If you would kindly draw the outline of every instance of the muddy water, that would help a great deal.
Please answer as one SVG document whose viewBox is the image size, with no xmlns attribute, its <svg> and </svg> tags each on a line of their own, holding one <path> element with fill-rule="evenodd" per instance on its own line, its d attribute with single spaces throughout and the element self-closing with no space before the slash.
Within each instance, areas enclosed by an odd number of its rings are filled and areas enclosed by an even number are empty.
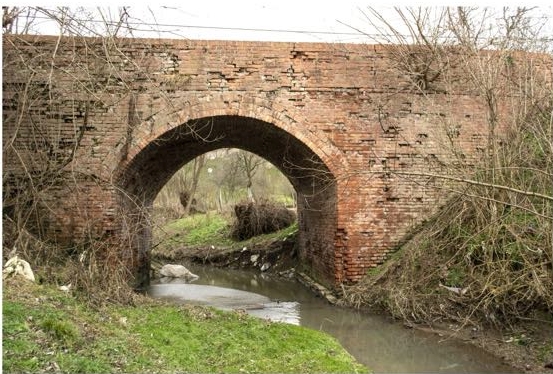
<svg viewBox="0 0 553 374">
<path fill-rule="evenodd" d="M 154 297 L 166 297 L 182 303 L 188 302 L 210 305 L 225 309 L 243 309 L 255 316 L 292 323 L 327 332 L 337 338 L 344 347 L 359 361 L 378 373 L 509 373 L 516 372 L 495 358 L 468 344 L 440 337 L 434 334 L 407 329 L 380 316 L 372 315 L 331 305 L 316 296 L 296 281 L 272 277 L 256 273 L 191 265 L 187 267 L 201 278 L 188 285 L 178 281 L 172 283 L 152 284 L 149 293 Z"/>
</svg>

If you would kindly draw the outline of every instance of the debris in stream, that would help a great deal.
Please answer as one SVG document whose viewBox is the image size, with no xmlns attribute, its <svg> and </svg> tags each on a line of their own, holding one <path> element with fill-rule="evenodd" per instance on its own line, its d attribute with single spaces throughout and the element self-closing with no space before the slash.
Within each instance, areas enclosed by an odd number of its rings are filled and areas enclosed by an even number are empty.
<svg viewBox="0 0 553 374">
<path fill-rule="evenodd" d="M 166 264 L 159 270 L 159 274 L 163 277 L 174 278 L 183 278 L 189 280 L 193 280 L 198 278 L 198 276 L 189 271 L 186 267 L 182 265 L 172 264 Z"/>
</svg>

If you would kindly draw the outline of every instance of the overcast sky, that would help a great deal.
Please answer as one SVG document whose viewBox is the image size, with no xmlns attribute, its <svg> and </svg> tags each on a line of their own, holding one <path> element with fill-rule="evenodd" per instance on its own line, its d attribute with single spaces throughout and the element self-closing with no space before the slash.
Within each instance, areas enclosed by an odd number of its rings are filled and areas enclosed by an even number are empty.
<svg viewBox="0 0 553 374">
<path fill-rule="evenodd" d="M 367 1 L 351 0 L 329 1 L 281 0 L 277 1 L 225 1 L 203 0 L 184 6 L 158 9 L 155 13 L 156 18 L 175 21 L 182 25 L 227 28 L 227 29 L 182 27 L 176 32 L 181 33 L 192 39 L 203 38 L 214 39 L 259 40 L 290 41 L 308 41 L 312 42 L 321 41 L 355 41 L 360 39 L 361 35 L 355 30 L 347 25 L 363 28 L 367 27 L 365 18 L 362 11 L 367 9 Z M 250 30 L 236 30 L 241 28 Z"/>
<path fill-rule="evenodd" d="M 476 3 L 465 2 L 451 3 L 428 0 L 424 2 L 390 2 L 362 0 L 196 0 L 165 5 L 143 5 L 139 2 L 128 7 L 131 25 L 135 30 L 132 35 L 139 37 L 240 40 L 325 42 L 372 42 L 365 34 L 374 33 L 365 16 L 369 5 L 377 7 L 393 25 L 402 25 L 396 13 L 384 4 L 421 6 L 440 5 L 492 5 L 484 2 Z M 118 20 L 118 6 L 105 0 L 99 0 L 94 3 L 82 3 L 94 10 L 94 6 L 101 6 L 104 19 Z M 548 15 L 551 23 L 553 16 L 553 7 L 536 2 L 522 5 L 537 5 L 541 8 L 535 12 L 536 16 Z M 42 33 L 59 34 L 57 25 L 48 25 L 41 21 L 36 21 Z M 521 1 L 507 0 L 500 5 L 521 6 Z M 96 14 L 92 17 L 99 21 L 103 17 Z M 51 7 L 56 4 L 42 4 Z"/>
</svg>

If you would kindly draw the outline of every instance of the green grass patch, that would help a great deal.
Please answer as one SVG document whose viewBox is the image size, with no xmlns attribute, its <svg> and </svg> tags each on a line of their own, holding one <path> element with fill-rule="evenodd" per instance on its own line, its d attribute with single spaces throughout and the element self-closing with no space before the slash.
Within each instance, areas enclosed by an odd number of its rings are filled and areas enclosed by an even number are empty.
<svg viewBox="0 0 553 374">
<path fill-rule="evenodd" d="M 5 295 L 3 302 L 3 347 L 2 366 L 4 372 L 25 372 L 58 371 L 79 373 L 102 372 L 108 373 L 113 371 L 113 366 L 109 358 L 97 353 L 101 346 L 111 344 L 111 340 L 101 332 L 97 336 L 89 334 L 91 326 L 96 326 L 99 317 L 71 297 L 47 287 L 26 285 L 23 289 L 15 290 L 19 295 L 13 296 L 12 283 L 4 286 Z M 107 332 L 108 326 L 100 326 Z"/>
<path fill-rule="evenodd" d="M 40 326 L 43 331 L 49 334 L 54 338 L 62 342 L 66 343 L 70 343 L 76 340 L 79 335 L 75 326 L 71 322 L 66 320 L 66 316 L 59 316 L 54 315 L 46 317 L 41 323 Z"/>
<path fill-rule="evenodd" d="M 333 339 L 316 331 L 291 325 L 261 321 L 248 316 L 236 313 L 228 313 L 210 309 L 195 307 L 157 307 L 160 313 L 152 314 L 137 310 L 127 313 L 129 320 L 135 321 L 131 330 L 140 337 L 146 349 L 156 357 L 164 357 L 164 367 L 171 371 L 185 370 L 193 372 L 340 372 L 365 371 L 362 367 L 351 364 L 351 357 L 341 349 Z M 145 368 L 134 367 L 130 369 L 141 370 Z"/>
<path fill-rule="evenodd" d="M 224 245 L 230 245 L 234 242 L 229 238 L 230 227 L 229 220 L 220 215 L 208 214 L 196 214 L 172 221 L 165 225 L 154 229 L 154 241 L 157 242 L 156 251 L 164 252 L 176 248 L 191 246 Z"/>
<path fill-rule="evenodd" d="M 53 371 L 82 373 L 123 372 L 298 372 L 367 372 L 366 368 L 360 365 L 331 337 L 321 332 L 287 324 L 269 322 L 238 313 L 230 313 L 202 307 L 175 306 L 141 297 L 135 307 L 116 306 L 91 309 L 72 296 L 45 285 L 40 286 L 23 281 L 10 281 L 4 283 L 3 318 L 3 372 L 30 372 Z"/>
<path fill-rule="evenodd" d="M 156 246 L 154 252 L 161 253 L 165 253 L 174 249 L 184 247 L 201 247 L 213 245 L 219 247 L 226 247 L 230 249 L 240 248 L 254 244 L 283 239 L 295 233 L 298 229 L 297 223 L 276 232 L 257 236 L 243 241 L 234 241 L 229 237 L 231 224 L 231 219 L 221 215 L 213 214 L 198 214 L 171 221 L 162 228 L 158 228 L 154 231 Z"/>
</svg>

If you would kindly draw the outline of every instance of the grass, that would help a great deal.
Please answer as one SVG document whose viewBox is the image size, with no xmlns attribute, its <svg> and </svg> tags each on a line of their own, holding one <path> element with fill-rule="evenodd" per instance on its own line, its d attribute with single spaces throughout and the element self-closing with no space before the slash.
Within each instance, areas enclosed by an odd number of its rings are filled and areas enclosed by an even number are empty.
<svg viewBox="0 0 553 374">
<path fill-rule="evenodd" d="M 277 232 L 258 236 L 244 241 L 235 241 L 229 238 L 231 219 L 221 215 L 208 213 L 189 216 L 172 221 L 161 227 L 156 228 L 154 232 L 154 243 L 158 243 L 154 251 L 158 253 L 165 253 L 174 249 L 184 247 L 205 247 L 210 246 L 225 247 L 234 249 L 262 242 L 269 242 L 273 240 L 283 239 L 297 231 L 297 222 L 288 227 Z"/>
<path fill-rule="evenodd" d="M 196 215 L 188 216 L 171 222 L 164 227 L 164 231 L 171 235 L 171 239 L 188 246 L 213 244 L 214 243 L 229 244 L 233 242 L 228 238 L 229 231 L 229 222 L 223 215 L 197 214 Z"/>
<path fill-rule="evenodd" d="M 91 309 L 70 294 L 59 291 L 52 286 L 38 285 L 22 280 L 9 279 L 4 281 L 3 312 L 3 372 L 29 372 L 56 371 L 76 373 L 131 372 L 232 372 L 367 372 L 366 368 L 360 365 L 331 337 L 321 332 L 297 326 L 260 320 L 237 312 L 225 312 L 203 307 L 177 306 L 137 296 L 137 306 L 115 306 Z"/>
<path fill-rule="evenodd" d="M 174 248 L 190 246 L 225 245 L 232 245 L 233 241 L 229 237 L 230 228 L 229 221 L 220 215 L 213 215 L 209 214 L 200 214 L 192 215 L 172 221 L 161 227 L 156 227 L 154 231 L 154 242 L 158 242 L 155 251 L 169 251 Z"/>
</svg>

